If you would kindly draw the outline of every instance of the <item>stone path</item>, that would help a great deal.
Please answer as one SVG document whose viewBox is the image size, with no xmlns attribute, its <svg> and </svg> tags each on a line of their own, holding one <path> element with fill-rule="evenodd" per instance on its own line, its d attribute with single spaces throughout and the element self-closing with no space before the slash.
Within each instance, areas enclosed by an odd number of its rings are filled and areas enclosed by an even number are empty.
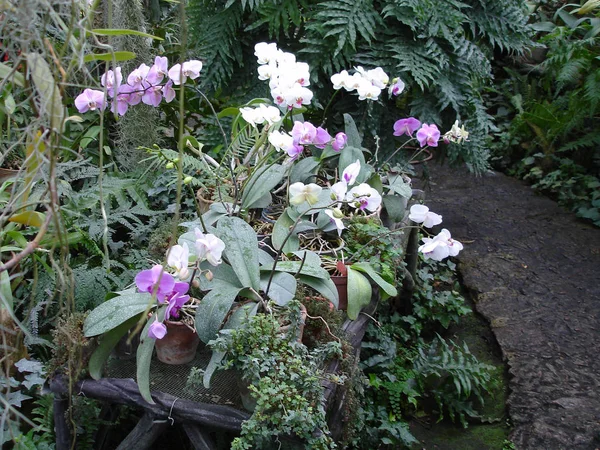
<svg viewBox="0 0 600 450">
<path fill-rule="evenodd" d="M 555 202 L 536 194 L 521 182 L 496 173 L 476 178 L 463 171 L 430 164 L 430 184 L 426 189 L 429 209 L 443 215 L 443 224 L 455 238 L 465 243 L 465 249 L 459 257 L 459 268 L 465 285 L 473 292 L 477 309 L 490 323 L 510 369 L 508 412 L 514 426 L 511 438 L 518 449 L 600 449 L 600 230 L 577 220 L 573 214 L 559 207 Z"/>
</svg>

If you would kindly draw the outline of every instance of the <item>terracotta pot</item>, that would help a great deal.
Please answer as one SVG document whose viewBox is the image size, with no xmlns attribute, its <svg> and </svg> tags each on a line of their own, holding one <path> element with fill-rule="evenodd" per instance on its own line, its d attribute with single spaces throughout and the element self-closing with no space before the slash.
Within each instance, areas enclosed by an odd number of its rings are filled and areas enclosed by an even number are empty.
<svg viewBox="0 0 600 450">
<path fill-rule="evenodd" d="M 158 359 L 162 362 L 167 364 L 176 365 L 185 364 L 191 362 L 195 356 L 197 348 L 200 342 L 199 338 L 196 332 L 181 322 L 177 321 L 166 321 L 167 333 L 163 339 L 157 339 L 155 345 Z"/>
<path fill-rule="evenodd" d="M 336 286 L 338 293 L 339 298 L 338 309 L 341 310 L 347 310 L 348 303 L 347 290 L 348 276 L 332 275 L 331 278 Z"/>
</svg>

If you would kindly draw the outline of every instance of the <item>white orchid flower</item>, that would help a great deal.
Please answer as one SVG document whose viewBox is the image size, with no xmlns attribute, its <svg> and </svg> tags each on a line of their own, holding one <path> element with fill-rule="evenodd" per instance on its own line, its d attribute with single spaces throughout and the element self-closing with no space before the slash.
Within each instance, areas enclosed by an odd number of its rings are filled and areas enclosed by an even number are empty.
<svg viewBox="0 0 600 450">
<path fill-rule="evenodd" d="M 463 244 L 456 240 L 452 240 L 450 232 L 446 229 L 443 229 L 440 233 L 433 238 L 423 238 L 422 240 L 424 244 L 419 247 L 418 251 L 422 253 L 426 259 L 432 259 L 439 262 L 449 256 L 457 256 L 463 248 Z"/>
<path fill-rule="evenodd" d="M 417 223 L 422 223 L 425 228 L 431 228 L 436 225 L 442 223 L 442 216 L 438 214 L 431 212 L 428 207 L 424 205 L 420 205 L 416 204 L 416 205 L 411 206 L 410 210 L 409 219 Z"/>
<path fill-rule="evenodd" d="M 260 104 L 259 109 L 260 113 L 264 120 L 268 122 L 269 126 L 276 122 L 278 122 L 281 118 L 281 111 L 276 107 L 263 104 Z"/>
<path fill-rule="evenodd" d="M 254 54 L 257 58 L 259 65 L 269 64 L 271 61 L 275 61 L 278 55 L 277 43 L 270 43 L 262 42 L 255 45 L 255 50 Z"/>
<path fill-rule="evenodd" d="M 186 242 L 182 245 L 175 245 L 168 250 L 167 257 L 167 262 L 168 266 L 176 270 L 176 275 L 182 280 L 188 277 L 189 273 L 189 248 Z"/>
<path fill-rule="evenodd" d="M 361 169 L 361 165 L 359 160 L 357 158 L 356 162 L 355 162 L 347 166 L 344 170 L 342 176 L 342 181 L 346 183 L 349 187 L 350 186 L 355 183 L 356 179 L 359 174 Z"/>
<path fill-rule="evenodd" d="M 216 266 L 222 262 L 221 259 L 222 253 L 225 248 L 225 245 L 223 241 L 217 237 L 211 234 L 203 234 L 200 229 L 196 228 L 195 230 L 196 238 L 195 244 L 199 259 L 206 259 L 211 265 Z"/>
<path fill-rule="evenodd" d="M 346 197 L 347 201 L 353 202 L 356 208 L 362 210 L 366 210 L 374 212 L 378 209 L 382 202 L 382 198 L 378 191 L 373 188 L 366 183 L 363 183 L 353 188 L 348 192 Z"/>
<path fill-rule="evenodd" d="M 311 206 L 318 202 L 319 198 L 322 188 L 316 184 L 312 183 L 305 185 L 301 182 L 293 183 L 289 188 L 290 204 L 297 206 L 307 201 Z"/>
<path fill-rule="evenodd" d="M 277 151 L 281 151 L 282 150 L 286 152 L 294 146 L 293 137 L 287 133 L 275 130 L 270 133 L 268 137 L 269 142 L 274 146 Z"/>
<path fill-rule="evenodd" d="M 262 124 L 265 120 L 260 110 L 256 108 L 245 107 L 240 108 L 240 112 L 242 116 L 245 121 L 253 126 L 260 124 Z"/>
<path fill-rule="evenodd" d="M 341 219 L 340 215 L 344 216 L 343 215 L 339 209 L 337 211 L 328 209 L 324 211 L 326 215 L 328 215 L 333 223 L 334 223 L 337 229 L 339 237 L 340 235 L 341 237 L 342 230 L 346 228 Z"/>
<path fill-rule="evenodd" d="M 338 90 L 342 88 L 342 87 L 346 88 L 348 82 L 350 77 L 349 73 L 345 70 L 343 70 L 339 73 L 337 73 L 331 76 L 331 81 L 335 90 Z"/>
</svg>

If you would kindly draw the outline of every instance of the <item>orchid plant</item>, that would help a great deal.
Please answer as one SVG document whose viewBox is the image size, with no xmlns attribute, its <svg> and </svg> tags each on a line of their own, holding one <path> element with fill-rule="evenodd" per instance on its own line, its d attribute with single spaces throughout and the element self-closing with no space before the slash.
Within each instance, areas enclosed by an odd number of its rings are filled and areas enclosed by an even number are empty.
<svg viewBox="0 0 600 450">
<path fill-rule="evenodd" d="M 304 120 L 300 112 L 311 103 L 310 67 L 270 42 L 255 45 L 259 80 L 268 81 L 272 105 L 264 100 L 255 100 L 240 108 L 229 108 L 221 115 L 232 115 L 231 138 L 220 155 L 212 157 L 202 152 L 202 145 L 189 135 L 182 140 L 189 150 L 204 163 L 204 178 L 230 187 L 232 195 L 214 202 L 197 220 L 180 224 L 188 229 L 167 252 L 164 265 L 159 263 L 135 276 L 135 286 L 116 293 L 87 316 L 84 330 L 87 337 L 104 335 L 90 362 L 90 375 L 98 377 L 112 347 L 133 326 L 143 327 L 137 355 L 137 377 L 141 394 L 150 402 L 149 371 L 154 342 L 168 335 L 168 321 L 179 320 L 194 328 L 204 343 L 215 339 L 220 329 L 237 327 L 259 311 L 269 313 L 273 304 L 283 307 L 294 298 L 298 281 L 314 289 L 337 306 L 338 293 L 318 254 L 303 246 L 298 235 L 309 230 L 332 232 L 341 237 L 346 226 L 344 221 L 356 215 L 377 214 L 383 206 L 393 210 L 394 200 L 400 197 L 406 202 L 411 195 L 410 180 L 400 174 L 393 175 L 379 174 L 386 162 L 368 161 L 358 130 L 351 116 L 345 115 L 345 130 L 331 134 L 324 128 Z M 125 77 L 119 66 L 107 71 L 99 81 L 105 90 L 85 89 L 74 101 L 80 113 L 103 111 L 109 104 L 112 112 L 121 116 L 140 102 L 157 107 L 176 98 L 176 89 L 184 89 L 185 83 L 200 77 L 202 62 L 193 59 L 169 68 L 167 58 L 158 56 L 151 67 L 143 64 Z M 406 86 L 399 78 L 391 79 L 381 68 L 369 69 L 357 67 L 352 74 L 344 70 L 330 78 L 335 89 L 357 90 L 359 100 L 376 101 L 385 88 L 392 97 L 401 94 Z M 367 276 L 378 285 L 384 295 L 398 295 L 395 287 L 383 280 L 369 264 L 358 261 L 347 268 L 353 283 L 347 315 L 354 320 L 371 297 L 371 284 Z M 443 137 L 435 124 L 423 124 L 415 118 L 399 119 L 394 126 L 394 136 L 408 135 L 408 139 L 397 151 L 416 138 L 421 150 L 437 146 L 439 142 L 463 142 L 469 134 L 457 124 Z M 285 209 L 273 225 L 271 239 L 276 255 L 271 256 L 259 248 L 256 232 L 249 224 L 251 210 L 269 205 L 275 192 L 284 193 Z M 421 250 L 425 256 L 436 259 L 456 255 L 462 246 L 446 229 L 437 236 L 425 239 Z M 438 224 L 438 217 L 422 206 L 412 208 L 410 218 L 426 227 Z M 194 175 L 183 173 L 181 160 L 167 158 L 166 169 L 178 169 L 184 184 L 193 181 Z M 224 355 L 216 352 L 205 372 L 205 385 Z M 395 218 L 399 220 L 404 216 L 404 208 L 396 208 Z"/>
</svg>

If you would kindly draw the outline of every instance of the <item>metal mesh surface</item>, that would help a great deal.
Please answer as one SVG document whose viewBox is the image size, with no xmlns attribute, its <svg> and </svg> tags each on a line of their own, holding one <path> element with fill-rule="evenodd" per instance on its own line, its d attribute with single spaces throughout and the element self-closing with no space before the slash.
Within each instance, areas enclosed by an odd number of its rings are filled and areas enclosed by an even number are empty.
<svg viewBox="0 0 600 450">
<path fill-rule="evenodd" d="M 190 387 L 186 386 L 191 368 L 196 367 L 202 369 L 206 368 L 211 357 L 211 350 L 200 344 L 194 360 L 188 364 L 178 365 L 165 364 L 153 358 L 151 365 L 151 390 L 161 391 L 180 398 L 199 402 L 232 406 L 239 409 L 243 409 L 237 383 L 238 374 L 234 370 L 218 371 L 212 376 L 210 389 L 205 389 L 200 382 Z M 136 378 L 136 362 L 135 357 L 127 360 L 114 358 L 110 358 L 107 369 L 107 376 L 113 378 Z"/>
</svg>

